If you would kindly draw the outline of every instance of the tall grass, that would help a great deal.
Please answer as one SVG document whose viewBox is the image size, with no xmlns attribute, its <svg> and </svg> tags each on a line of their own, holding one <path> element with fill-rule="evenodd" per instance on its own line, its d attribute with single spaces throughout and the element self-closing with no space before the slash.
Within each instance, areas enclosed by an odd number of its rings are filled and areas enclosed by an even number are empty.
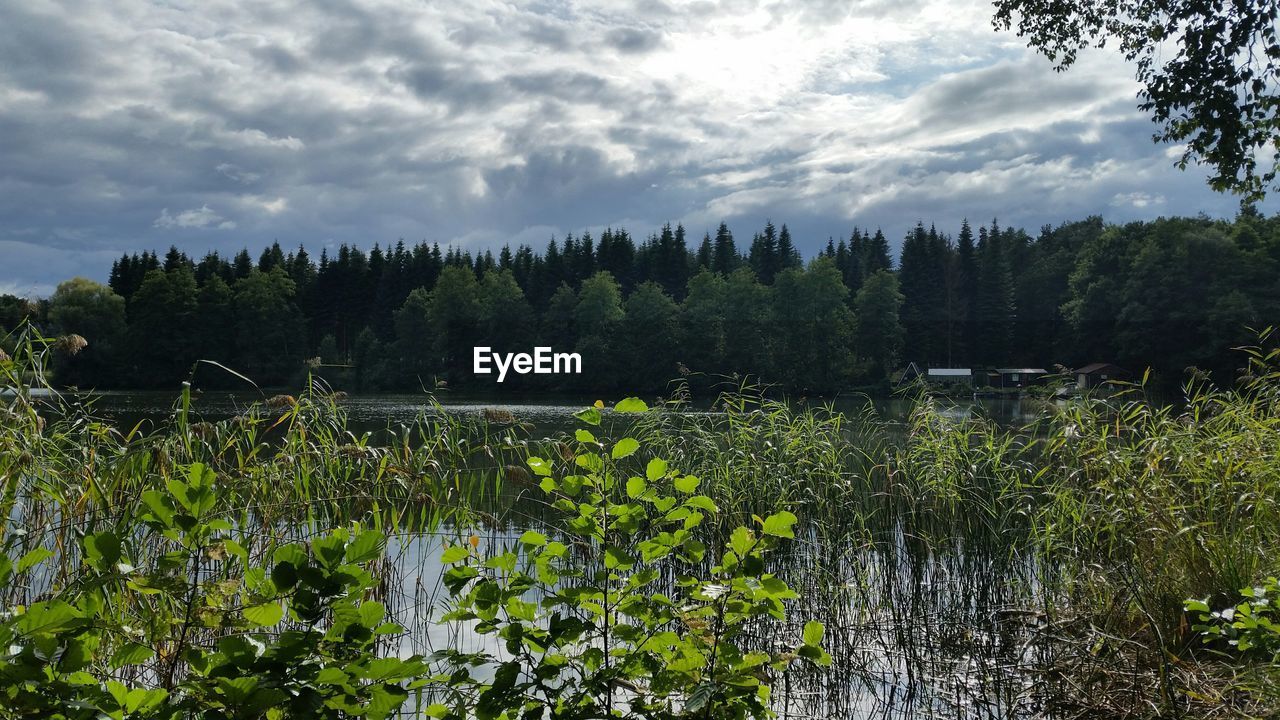
<svg viewBox="0 0 1280 720">
<path fill-rule="evenodd" d="M 779 574 L 801 593 L 792 617 L 824 620 L 835 665 L 829 671 L 781 678 L 780 708 L 798 714 L 886 717 L 945 708 L 948 716 L 1001 717 L 1055 704 L 1070 714 L 1226 714 L 1280 707 L 1277 698 L 1245 688 L 1205 701 L 1208 685 L 1245 667 L 1239 659 L 1206 656 L 1181 607 L 1191 597 L 1226 606 L 1244 587 L 1280 570 L 1280 353 L 1252 347 L 1242 383 L 1223 390 L 1197 380 L 1177 406 L 1149 402 L 1138 385 L 1120 396 L 1046 405 L 1045 418 L 1030 428 L 1007 428 L 982 418 L 958 420 L 925 393 L 918 396 L 904 425 L 884 420 L 870 402 L 854 414 L 778 399 L 752 387 L 736 387 L 705 413 L 678 401 L 615 431 L 635 434 L 652 453 L 700 480 L 730 526 L 786 508 L 802 519 Z M 118 428 L 96 416 L 92 404 L 58 392 L 45 370 L 53 353 L 73 351 L 76 344 L 27 334 L 0 365 L 0 518 L 0 538 L 16 556 L 44 547 L 54 551 L 51 560 L 0 588 L 5 606 L 25 603 L 77 580 L 79 536 L 107 528 L 126 534 L 137 524 L 141 492 L 161 487 L 188 464 L 200 462 L 215 472 L 220 510 L 264 549 L 354 520 L 381 529 L 395 540 L 383 576 L 388 607 L 414 622 L 421 643 L 442 642 L 425 630 L 436 596 L 433 534 L 477 533 L 493 543 L 508 541 L 512 529 L 541 523 L 542 510 L 523 461 L 530 455 L 553 457 L 564 449 L 559 438 L 534 438 L 507 416 L 460 418 L 425 400 L 421 416 L 377 434 L 350 431 L 340 396 L 315 378 L 295 397 L 263 398 L 229 420 L 205 421 L 189 385 L 180 392 L 171 416 L 154 429 Z M 444 642 L 469 642 L 457 631 Z"/>
<path fill-rule="evenodd" d="M 1046 552 L 1060 561 L 1074 560 L 1078 579 L 1102 594 L 1098 604 L 1128 607 L 1169 647 L 1187 640 L 1181 609 L 1186 598 L 1203 598 L 1217 605 L 1237 598 L 1239 590 L 1280 569 L 1280 352 L 1249 349 L 1249 371 L 1236 388 L 1218 389 L 1200 380 L 1188 386 L 1183 406 L 1159 406 L 1146 401 L 1139 385 L 1112 402 L 1095 400 L 1068 406 L 1056 420 L 1044 445 L 1043 465 L 1054 473 L 1039 523 Z M 1111 618 L 1120 622 L 1140 619 L 1120 615 Z"/>
</svg>

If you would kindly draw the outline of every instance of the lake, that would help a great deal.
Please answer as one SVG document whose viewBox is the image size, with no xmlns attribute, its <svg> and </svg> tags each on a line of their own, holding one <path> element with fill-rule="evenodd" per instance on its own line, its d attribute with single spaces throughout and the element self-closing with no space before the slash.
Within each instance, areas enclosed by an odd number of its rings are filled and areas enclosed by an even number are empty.
<svg viewBox="0 0 1280 720">
<path fill-rule="evenodd" d="M 446 412 L 461 416 L 481 416 L 487 409 L 508 412 L 535 433 L 546 436 L 574 428 L 573 414 L 600 399 L 594 396 L 565 394 L 513 397 L 509 395 L 441 392 L 433 397 Z M 420 414 L 433 412 L 431 398 L 424 394 L 373 393 L 346 395 L 341 401 L 352 430 L 375 431 L 413 420 Z M 172 416 L 176 406 L 177 392 L 150 391 L 103 391 L 87 395 L 96 414 L 127 430 L 142 421 L 154 426 Z M 1044 401 L 1016 396 L 945 400 L 947 414 L 957 419 L 979 415 L 1005 426 L 1021 426 L 1034 422 L 1046 409 Z M 193 401 L 193 414 L 213 422 L 235 416 L 252 403 L 267 398 L 260 393 L 211 391 L 195 394 Z M 870 400 L 883 418 L 893 421 L 903 421 L 910 411 L 911 401 L 896 397 L 879 397 Z M 847 395 L 828 400 L 803 401 L 812 404 L 830 403 L 834 408 L 847 414 L 861 413 L 869 400 L 865 395 Z M 712 398 L 699 398 L 690 403 L 691 412 L 708 411 L 712 405 Z"/>
</svg>

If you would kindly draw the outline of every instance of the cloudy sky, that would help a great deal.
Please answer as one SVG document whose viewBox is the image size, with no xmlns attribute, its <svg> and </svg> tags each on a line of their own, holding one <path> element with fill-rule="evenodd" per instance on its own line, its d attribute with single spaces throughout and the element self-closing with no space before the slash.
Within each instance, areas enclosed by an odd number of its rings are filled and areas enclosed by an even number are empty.
<svg viewBox="0 0 1280 720">
<path fill-rule="evenodd" d="M 308 0 L 304 2 L 0 0 L 0 292 L 47 293 L 58 280 L 79 274 L 102 280 L 119 253 L 175 245 L 192 254 L 304 242 L 311 251 L 338 244 L 430 240 L 479 249 L 620 224 L 642 236 L 666 222 L 683 222 L 694 237 L 725 219 L 741 238 L 771 219 L 789 224 L 806 254 L 855 225 L 880 226 L 895 240 L 920 218 L 952 233 L 963 218 L 1035 227 L 1096 214 L 1116 222 L 1172 214 L 1233 215 L 1237 201 L 1206 189 L 1203 171 L 1176 171 L 1177 149 L 1151 144 L 1152 124 L 1137 111 L 1131 70 L 1109 53 L 1087 53 L 1072 72 L 1057 74 L 1013 35 L 992 31 L 988 2 L 910 0 L 542 2 L 379 0 Z"/>
</svg>

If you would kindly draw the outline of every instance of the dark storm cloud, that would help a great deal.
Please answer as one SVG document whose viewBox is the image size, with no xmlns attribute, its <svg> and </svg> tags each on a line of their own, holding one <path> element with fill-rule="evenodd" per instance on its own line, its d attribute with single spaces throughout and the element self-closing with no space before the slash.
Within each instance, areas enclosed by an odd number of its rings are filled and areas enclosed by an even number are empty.
<svg viewBox="0 0 1280 720">
<path fill-rule="evenodd" d="M 389 78 L 408 87 L 417 97 L 425 101 L 439 103 L 449 106 L 455 112 L 460 112 L 489 109 L 502 100 L 504 88 L 502 83 L 484 79 L 476 74 L 473 68 L 463 66 L 419 63 L 405 66 L 397 66 L 390 69 L 387 74 Z"/>
<path fill-rule="evenodd" d="M 94 87 L 94 61 L 92 45 L 82 41 L 79 29 L 65 17 L 53 12 L 42 12 L 35 7 L 13 2 L 7 5 L 0 26 L 0 76 L 19 87 L 63 101 L 73 101 L 91 93 Z"/>
<path fill-rule="evenodd" d="M 533 16 L 526 19 L 519 31 L 522 37 L 549 50 L 561 50 L 569 48 L 575 44 L 569 29 L 562 22 L 542 17 Z M 486 26 L 492 30 L 497 28 L 494 24 Z M 478 42 L 480 38 L 476 38 L 472 42 Z"/>
<path fill-rule="evenodd" d="M 634 54 L 640 54 L 654 51 L 662 47 L 665 42 L 665 36 L 660 32 L 639 28 L 618 28 L 607 33 L 605 37 L 606 45 L 625 53 Z"/>
</svg>

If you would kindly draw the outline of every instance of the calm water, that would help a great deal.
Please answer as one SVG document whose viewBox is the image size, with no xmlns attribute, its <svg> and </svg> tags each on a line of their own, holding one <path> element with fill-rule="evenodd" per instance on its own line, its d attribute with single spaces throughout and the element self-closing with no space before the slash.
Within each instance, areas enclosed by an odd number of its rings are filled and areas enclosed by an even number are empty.
<svg viewBox="0 0 1280 720">
<path fill-rule="evenodd" d="M 575 427 L 574 413 L 600 399 L 610 404 L 618 398 L 577 395 L 524 396 L 441 393 L 435 396 L 446 412 L 463 416 L 479 416 L 486 410 L 505 410 L 540 435 L 552 435 Z M 340 402 L 348 414 L 351 428 L 358 431 L 376 431 L 411 421 L 422 413 L 433 412 L 431 400 L 423 394 L 352 394 Z M 177 395 L 168 391 L 106 391 L 92 395 L 90 402 L 95 413 L 127 429 L 140 422 L 157 425 L 172 417 Z M 985 397 L 949 401 L 945 413 L 957 418 L 980 415 L 1010 426 L 1020 426 L 1032 422 L 1044 412 L 1044 402 L 1018 397 Z M 253 402 L 265 399 L 263 395 L 247 392 L 208 392 L 197 394 L 193 401 L 193 413 L 205 420 L 216 421 L 237 415 Z M 909 401 L 897 398 L 876 398 L 873 403 L 883 418 L 897 421 L 904 420 L 910 409 Z M 837 409 L 850 414 L 860 413 L 869 400 L 863 396 L 844 396 L 830 401 Z M 691 403 L 691 410 L 704 413 L 712 401 L 708 398 Z"/>
</svg>

